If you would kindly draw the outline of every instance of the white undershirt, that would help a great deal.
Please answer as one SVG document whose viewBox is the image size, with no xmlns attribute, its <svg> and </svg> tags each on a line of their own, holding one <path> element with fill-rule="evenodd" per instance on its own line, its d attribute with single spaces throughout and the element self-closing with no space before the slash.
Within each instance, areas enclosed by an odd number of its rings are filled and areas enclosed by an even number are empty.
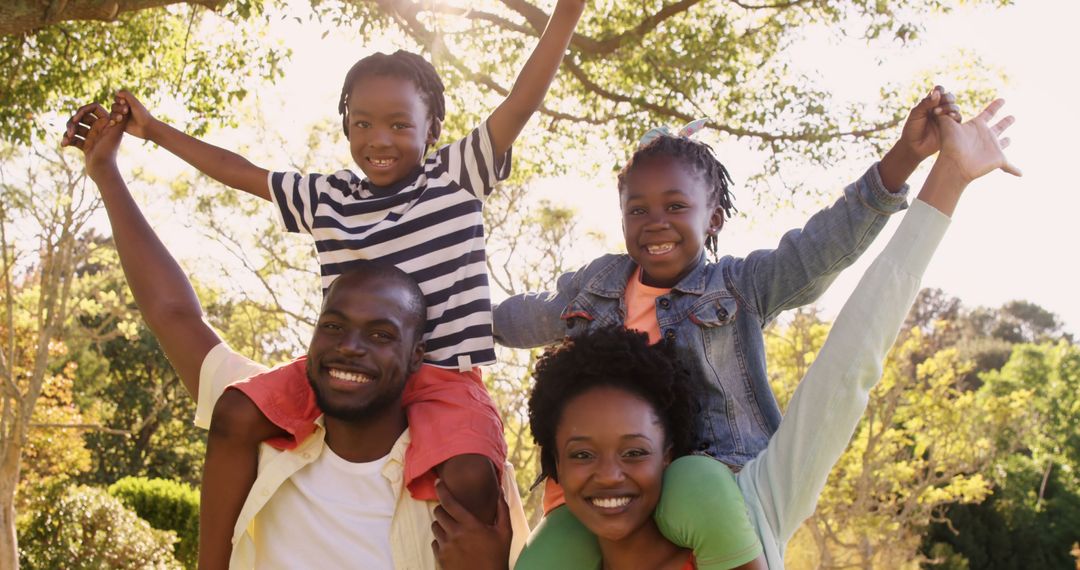
<svg viewBox="0 0 1080 570">
<path fill-rule="evenodd" d="M 389 482 L 381 473 L 390 456 L 366 463 L 351 463 L 336 455 L 328 446 L 324 446 L 320 457 L 297 472 L 278 488 L 256 519 L 255 537 L 257 558 L 256 567 L 260 569 L 339 568 L 393 569 L 390 539 L 391 524 L 395 509 L 395 497 Z"/>
</svg>

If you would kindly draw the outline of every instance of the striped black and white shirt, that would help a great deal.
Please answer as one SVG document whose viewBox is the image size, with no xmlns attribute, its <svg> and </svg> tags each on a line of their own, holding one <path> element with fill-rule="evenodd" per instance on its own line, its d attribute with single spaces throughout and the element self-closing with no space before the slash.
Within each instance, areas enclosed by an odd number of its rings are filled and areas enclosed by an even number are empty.
<svg viewBox="0 0 1080 570">
<path fill-rule="evenodd" d="M 314 238 L 321 268 L 323 291 L 356 260 L 366 259 L 390 262 L 416 279 L 428 304 L 425 335 L 426 351 L 425 362 L 439 367 L 463 370 L 495 362 L 490 296 L 486 267 L 482 204 L 497 183 L 510 175 L 511 152 L 495 157 L 486 122 L 460 140 L 436 150 L 419 165 L 413 175 L 387 187 L 377 187 L 346 169 L 330 175 L 270 172 L 269 183 L 273 202 L 278 206 L 286 231 L 310 233 Z"/>
</svg>

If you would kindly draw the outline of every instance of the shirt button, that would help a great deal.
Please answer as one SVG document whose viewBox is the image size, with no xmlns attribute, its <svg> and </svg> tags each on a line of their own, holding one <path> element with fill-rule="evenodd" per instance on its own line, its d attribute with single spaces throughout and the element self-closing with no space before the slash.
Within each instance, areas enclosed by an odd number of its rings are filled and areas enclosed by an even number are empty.
<svg viewBox="0 0 1080 570">
<path fill-rule="evenodd" d="M 718 318 L 721 320 L 727 320 L 728 316 L 728 312 L 725 307 L 720 307 L 717 311 Z"/>
<path fill-rule="evenodd" d="M 669 308 L 670 306 L 670 300 L 666 298 L 661 298 L 659 301 L 660 306 L 665 309 Z"/>
<path fill-rule="evenodd" d="M 670 341 L 674 341 L 676 337 L 676 333 L 674 329 L 668 329 L 665 333 L 665 338 Z"/>
<path fill-rule="evenodd" d="M 570 318 L 565 320 L 566 329 L 567 328 L 573 328 L 574 324 L 574 318 Z"/>
</svg>

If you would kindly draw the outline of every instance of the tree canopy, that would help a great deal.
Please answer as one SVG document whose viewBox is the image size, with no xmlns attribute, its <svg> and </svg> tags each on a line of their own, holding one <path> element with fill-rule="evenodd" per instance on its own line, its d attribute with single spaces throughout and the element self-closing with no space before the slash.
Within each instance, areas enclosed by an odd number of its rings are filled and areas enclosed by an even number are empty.
<svg viewBox="0 0 1080 570">
<path fill-rule="evenodd" d="M 952 9 L 950 4 L 934 0 L 879 2 L 875 0 L 776 1 L 700 0 L 650 0 L 632 3 L 599 0 L 590 2 L 563 64 L 562 80 L 554 86 L 542 111 L 551 137 L 580 144 L 602 140 L 617 148 L 630 149 L 647 126 L 686 122 L 703 116 L 720 135 L 746 141 L 769 157 L 758 175 L 774 174 L 793 159 L 832 163 L 853 139 L 867 139 L 880 146 L 926 85 L 907 77 L 881 88 L 881 101 L 872 108 L 848 106 L 814 76 L 791 67 L 789 49 L 812 29 L 825 27 L 829 32 L 879 45 L 917 41 L 926 17 Z M 138 85 L 143 92 L 166 91 L 193 114 L 193 128 L 229 119 L 228 104 L 245 96 L 236 75 L 275 77 L 286 51 L 258 39 L 258 29 L 280 4 L 263 5 L 261 0 L 213 0 L 181 2 L 142 0 L 99 2 L 73 1 L 23 3 L 24 11 L 49 12 L 38 27 L 29 23 L 0 30 L 0 71 L 8 78 L 0 118 L 5 138 L 24 142 L 44 130 L 31 120 L 45 113 L 70 109 L 80 102 L 104 98 L 118 85 Z M 545 25 L 553 1 L 504 0 L 427 2 L 418 0 L 312 0 L 307 16 L 344 29 L 358 29 L 360 43 L 379 32 L 395 32 L 429 55 L 438 68 L 459 113 L 450 116 L 451 133 L 507 93 L 516 74 Z M 208 19 L 226 24 L 231 40 L 215 43 L 191 32 Z M 77 8 L 93 4 L 110 7 L 107 16 L 82 14 Z M 975 0 L 988 5 L 1006 5 L 1010 0 Z M 559 169 L 559 162 L 542 159 L 549 169 Z M 949 86 L 960 91 L 972 85 Z M 110 21 L 76 20 L 91 17 Z"/>
</svg>

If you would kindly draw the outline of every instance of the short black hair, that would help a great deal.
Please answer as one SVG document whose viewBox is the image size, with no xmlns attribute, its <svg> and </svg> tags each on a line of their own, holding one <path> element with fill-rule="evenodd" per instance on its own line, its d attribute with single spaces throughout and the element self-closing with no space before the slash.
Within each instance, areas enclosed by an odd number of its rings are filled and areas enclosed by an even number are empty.
<svg viewBox="0 0 1080 570">
<path fill-rule="evenodd" d="M 412 81 L 420 92 L 429 111 L 429 117 L 442 122 L 445 118 L 444 84 L 432 64 L 419 55 L 403 50 L 399 50 L 391 54 L 378 52 L 357 61 L 349 70 L 344 80 L 339 102 L 339 112 L 342 116 L 342 125 L 344 133 L 348 138 L 348 99 L 354 85 L 360 78 L 374 76 L 387 76 L 398 77 Z"/>
<path fill-rule="evenodd" d="M 363 259 L 349 261 L 346 269 L 331 284 L 324 292 L 324 304 L 333 289 L 340 283 L 359 279 L 361 283 L 373 279 L 388 280 L 394 282 L 405 290 L 409 295 L 409 309 L 414 318 L 414 340 L 420 340 L 426 330 L 427 310 L 427 303 L 423 292 L 413 277 L 407 273 L 393 265 L 382 261 Z"/>
<path fill-rule="evenodd" d="M 534 373 L 535 385 L 529 400 L 529 422 L 534 439 L 539 448 L 541 469 L 536 481 L 538 483 L 548 476 L 557 481 L 555 433 L 566 404 L 576 397 L 594 388 L 607 387 L 621 389 L 640 397 L 653 407 L 663 426 L 675 458 L 689 453 L 693 417 L 691 413 L 687 371 L 678 365 L 672 343 L 666 341 L 650 346 L 646 334 L 621 327 L 604 327 L 587 331 L 547 350 L 537 362 Z"/>
<path fill-rule="evenodd" d="M 708 207 L 722 209 L 724 220 L 729 219 L 737 212 L 733 202 L 733 193 L 729 187 L 733 182 L 726 168 L 716 157 L 712 149 L 708 144 L 687 137 L 662 135 L 657 137 L 644 146 L 637 149 L 618 175 L 618 187 L 620 192 L 625 191 L 628 179 L 637 165 L 652 158 L 662 156 L 673 157 L 683 162 L 687 167 L 695 169 L 704 179 L 709 188 L 708 199 Z M 711 233 L 705 240 L 705 246 L 713 255 L 717 255 L 717 236 Z"/>
</svg>

